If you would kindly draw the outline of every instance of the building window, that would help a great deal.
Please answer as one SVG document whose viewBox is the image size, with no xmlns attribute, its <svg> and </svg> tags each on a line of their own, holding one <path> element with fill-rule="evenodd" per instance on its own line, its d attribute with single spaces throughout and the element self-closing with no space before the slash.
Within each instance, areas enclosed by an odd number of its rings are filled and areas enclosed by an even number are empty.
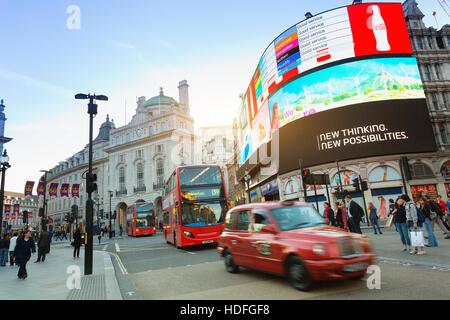
<svg viewBox="0 0 450 320">
<path fill-rule="evenodd" d="M 126 192 L 125 191 L 125 169 L 126 168 L 123 167 L 119 168 L 119 191 L 122 193 Z"/>
<path fill-rule="evenodd" d="M 142 150 L 137 150 L 136 153 L 136 158 L 142 158 Z"/>
<path fill-rule="evenodd" d="M 417 45 L 419 49 L 424 49 L 423 41 L 421 37 L 416 37 L 416 39 Z"/>
<path fill-rule="evenodd" d="M 441 78 L 440 65 L 438 64 L 436 64 L 435 67 L 437 80 L 441 80 Z"/>
<path fill-rule="evenodd" d="M 161 126 L 161 130 L 164 131 L 167 129 L 167 125 L 166 122 L 162 122 Z"/>
<path fill-rule="evenodd" d="M 120 144 L 120 136 L 116 136 L 116 144 Z"/>
<path fill-rule="evenodd" d="M 119 156 L 119 161 L 121 162 L 125 162 L 125 155 L 123 154 Z"/>
<path fill-rule="evenodd" d="M 431 39 L 431 37 L 427 37 L 428 43 L 429 48 L 432 49 L 433 49 L 432 37 Z"/>
<path fill-rule="evenodd" d="M 152 126 L 150 126 L 149 129 L 150 134 L 154 134 L 154 127 Z"/>
<path fill-rule="evenodd" d="M 443 92 L 442 95 L 444 106 L 445 109 L 448 109 L 448 104 L 447 97 L 445 92 Z"/>
<path fill-rule="evenodd" d="M 413 179 L 428 178 L 434 177 L 434 175 L 432 171 L 428 166 L 423 163 L 419 162 L 415 162 L 417 163 L 412 164 L 411 168 L 412 170 L 412 175 Z"/>
<path fill-rule="evenodd" d="M 447 38 L 447 47 L 450 48 L 450 36 L 445 37 Z"/>
<path fill-rule="evenodd" d="M 431 93 L 432 101 L 432 103 L 434 110 L 439 110 L 439 106 L 436 93 Z"/>
<path fill-rule="evenodd" d="M 129 142 L 131 141 L 131 134 L 129 133 L 127 133 L 126 137 L 126 141 Z"/>
<path fill-rule="evenodd" d="M 447 131 L 446 133 L 445 124 L 443 123 L 439 123 L 439 131 L 441 135 L 441 139 L 443 144 L 448 144 Z"/>
<path fill-rule="evenodd" d="M 425 80 L 431 80 L 430 68 L 429 65 L 425 65 L 423 66 L 424 70 L 424 76 Z"/>
<path fill-rule="evenodd" d="M 160 144 L 156 146 L 156 152 L 157 152 L 161 153 L 163 149 L 162 145 Z"/>
<path fill-rule="evenodd" d="M 160 187 L 163 185 L 164 181 L 164 161 L 163 159 L 160 159 L 156 160 L 156 166 L 157 182 L 157 186 Z"/>
<path fill-rule="evenodd" d="M 141 190 L 143 188 L 144 184 L 144 174 L 143 165 L 142 163 L 138 163 L 137 166 L 137 184 L 138 190 Z"/>
</svg>

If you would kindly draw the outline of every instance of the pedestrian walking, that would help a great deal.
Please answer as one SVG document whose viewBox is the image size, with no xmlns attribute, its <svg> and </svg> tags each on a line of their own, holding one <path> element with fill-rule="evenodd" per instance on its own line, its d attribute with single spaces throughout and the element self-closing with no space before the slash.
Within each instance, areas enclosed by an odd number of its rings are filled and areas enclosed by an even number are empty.
<svg viewBox="0 0 450 320">
<path fill-rule="evenodd" d="M 347 195 L 345 199 L 349 205 L 347 215 L 348 213 L 349 220 L 349 224 L 352 231 L 352 232 L 362 234 L 360 227 L 360 223 L 362 218 L 364 215 L 364 211 L 359 204 L 358 204 L 354 201 L 350 195 Z"/>
<path fill-rule="evenodd" d="M 434 232 L 434 225 L 437 224 L 442 231 L 443 231 L 446 236 L 445 239 L 450 239 L 450 234 L 448 226 L 444 223 L 443 219 L 442 219 L 444 215 L 441 206 L 430 198 L 427 194 L 425 196 L 427 200 L 430 205 L 431 211 L 431 217 L 432 221 L 431 226 L 432 231 Z"/>
<path fill-rule="evenodd" d="M 326 201 L 323 205 L 325 210 L 324 213 L 324 217 L 329 225 L 331 226 L 335 226 L 336 224 L 335 219 L 334 212 L 329 203 L 327 202 Z"/>
<path fill-rule="evenodd" d="M 19 237 L 16 242 L 15 253 L 16 262 L 19 266 L 18 277 L 21 279 L 27 279 L 27 274 L 26 265 L 30 258 L 32 253 L 34 254 L 36 251 L 34 241 L 30 238 L 31 234 L 30 231 L 25 231 L 23 236 Z"/>
<path fill-rule="evenodd" d="M 74 239 L 72 243 L 73 247 L 74 247 L 73 258 L 79 258 L 80 248 L 82 245 L 81 231 L 78 227 L 73 235 Z"/>
<path fill-rule="evenodd" d="M 123 229 L 122 225 L 119 226 L 120 232 L 120 236 L 122 236 L 123 230 Z"/>
<path fill-rule="evenodd" d="M 444 224 L 445 224 L 448 226 L 450 226 L 450 222 L 448 216 L 448 212 L 446 203 L 443 201 L 441 196 L 439 195 L 437 195 L 436 200 L 437 203 L 441 206 L 443 215 L 441 218 L 442 218 Z"/>
<path fill-rule="evenodd" d="M 418 223 L 418 213 L 416 205 L 409 197 L 409 196 L 405 194 L 400 197 L 400 201 L 401 205 L 405 208 L 406 216 L 406 221 L 409 233 L 410 232 L 415 232 L 422 231 L 419 229 L 421 229 Z M 425 254 L 424 246 L 416 246 L 413 248 L 415 249 L 410 251 L 410 254 L 416 254 L 421 255 Z"/>
<path fill-rule="evenodd" d="M 104 231 L 100 230 L 98 237 L 99 244 L 101 244 L 101 240 L 103 233 L 103 232 Z"/>
<path fill-rule="evenodd" d="M 13 266 L 15 262 L 15 257 L 14 252 L 16 244 L 16 239 L 17 241 L 18 236 L 17 232 L 15 232 L 10 240 L 9 252 L 10 256 L 10 266 Z"/>
<path fill-rule="evenodd" d="M 425 244 L 425 246 L 430 247 L 436 247 L 438 246 L 438 242 L 432 229 L 431 228 L 431 207 L 426 197 L 421 197 L 419 200 L 419 204 L 420 208 L 424 214 L 425 216 L 425 220 L 424 225 L 428 235 L 428 244 Z"/>
<path fill-rule="evenodd" d="M 369 202 L 368 205 L 370 214 L 369 215 L 370 223 L 371 221 L 374 230 L 374 234 L 378 234 L 377 232 L 377 228 L 380 235 L 381 234 L 382 234 L 378 221 L 377 209 L 376 208 L 372 202 Z"/>
<path fill-rule="evenodd" d="M 10 241 L 5 233 L 0 237 L 0 266 L 5 268 L 7 260 L 8 256 Z"/>
<path fill-rule="evenodd" d="M 46 255 L 49 250 L 50 244 L 51 242 L 50 235 L 47 231 L 46 227 L 44 226 L 41 231 L 39 239 L 37 243 L 38 251 L 38 255 L 37 260 L 34 262 L 36 263 L 43 261 L 44 263 Z"/>
</svg>

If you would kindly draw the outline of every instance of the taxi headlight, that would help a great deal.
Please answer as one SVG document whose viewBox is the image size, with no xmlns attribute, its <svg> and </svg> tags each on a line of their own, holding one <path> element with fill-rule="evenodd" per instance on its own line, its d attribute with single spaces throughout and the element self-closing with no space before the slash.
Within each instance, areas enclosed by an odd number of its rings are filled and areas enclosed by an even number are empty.
<svg viewBox="0 0 450 320">
<path fill-rule="evenodd" d="M 190 238 L 194 238 L 194 237 L 192 233 L 188 231 L 183 231 L 183 232 L 185 236 Z"/>
<path fill-rule="evenodd" d="M 360 240 L 361 245 L 366 247 L 370 246 L 371 242 L 369 237 L 363 236 Z"/>
<path fill-rule="evenodd" d="M 317 254 L 318 255 L 325 255 L 326 253 L 326 249 L 324 245 L 320 244 L 315 244 L 312 249 L 313 253 Z"/>
</svg>

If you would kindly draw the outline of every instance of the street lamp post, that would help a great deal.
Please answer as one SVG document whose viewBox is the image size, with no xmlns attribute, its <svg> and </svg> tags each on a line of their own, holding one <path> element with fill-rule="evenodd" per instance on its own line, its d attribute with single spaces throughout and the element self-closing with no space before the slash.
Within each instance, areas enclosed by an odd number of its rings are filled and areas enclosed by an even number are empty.
<svg viewBox="0 0 450 320">
<path fill-rule="evenodd" d="M 248 198 L 249 203 L 251 203 L 250 191 L 249 184 L 250 186 L 250 181 L 251 177 L 248 171 L 245 171 L 245 175 L 244 178 L 246 185 L 247 192 Z"/>
<path fill-rule="evenodd" d="M 47 183 L 47 175 L 48 171 L 46 170 L 41 170 L 39 171 L 44 173 L 44 189 L 43 208 L 43 217 L 41 217 L 42 219 L 42 227 L 46 226 L 47 220 L 47 203 L 46 199 Z"/>
<path fill-rule="evenodd" d="M 111 202 L 113 195 L 113 191 L 110 190 L 108 191 L 109 195 L 110 202 L 109 219 L 109 237 L 111 240 L 112 236 L 112 228 L 111 221 L 112 215 L 111 206 Z"/>
<path fill-rule="evenodd" d="M 0 199 L 0 234 L 2 234 L 3 222 L 3 213 L 4 193 L 5 175 L 7 168 L 11 167 L 9 163 L 9 157 L 7 154 L 7 152 L 5 148 L 3 155 L 2 155 L 0 160 L 1 164 L 1 168 L 2 176 L 1 180 Z"/>
<path fill-rule="evenodd" d="M 93 118 L 97 113 L 97 104 L 94 103 L 94 100 L 108 101 L 108 97 L 103 95 L 77 94 L 74 99 L 89 99 L 88 107 L 89 121 L 89 151 L 88 156 L 89 162 L 88 169 L 88 173 L 86 178 L 88 198 L 86 202 L 86 233 L 85 258 L 85 263 L 84 274 L 88 275 L 92 274 L 93 264 L 93 207 L 92 192 L 96 190 L 96 175 L 92 174 L 92 169 L 93 127 Z"/>
</svg>

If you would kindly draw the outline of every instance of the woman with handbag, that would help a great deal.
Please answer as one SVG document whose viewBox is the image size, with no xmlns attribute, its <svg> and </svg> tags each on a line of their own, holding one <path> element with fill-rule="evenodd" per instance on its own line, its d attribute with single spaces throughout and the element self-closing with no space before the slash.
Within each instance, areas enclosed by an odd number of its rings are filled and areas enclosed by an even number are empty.
<svg viewBox="0 0 450 320">
<path fill-rule="evenodd" d="M 420 238 L 420 235 L 424 236 L 421 230 L 421 224 L 419 220 L 419 215 L 418 210 L 415 203 L 412 201 L 408 195 L 405 194 L 400 197 L 401 204 L 405 208 L 406 214 L 406 218 L 408 229 L 411 235 L 411 245 L 414 246 L 414 250 L 410 251 L 410 254 L 414 254 L 421 255 L 425 254 L 423 238 L 421 241 L 422 245 L 415 245 L 414 243 L 416 239 Z"/>
<path fill-rule="evenodd" d="M 425 216 L 425 220 L 424 224 L 428 235 L 428 244 L 425 244 L 425 246 L 430 247 L 437 247 L 438 243 L 434 233 L 432 230 L 431 226 L 432 220 L 436 217 L 434 211 L 432 214 L 431 210 L 431 207 L 426 197 L 421 197 L 419 200 L 420 209 L 421 209 Z"/>
</svg>

